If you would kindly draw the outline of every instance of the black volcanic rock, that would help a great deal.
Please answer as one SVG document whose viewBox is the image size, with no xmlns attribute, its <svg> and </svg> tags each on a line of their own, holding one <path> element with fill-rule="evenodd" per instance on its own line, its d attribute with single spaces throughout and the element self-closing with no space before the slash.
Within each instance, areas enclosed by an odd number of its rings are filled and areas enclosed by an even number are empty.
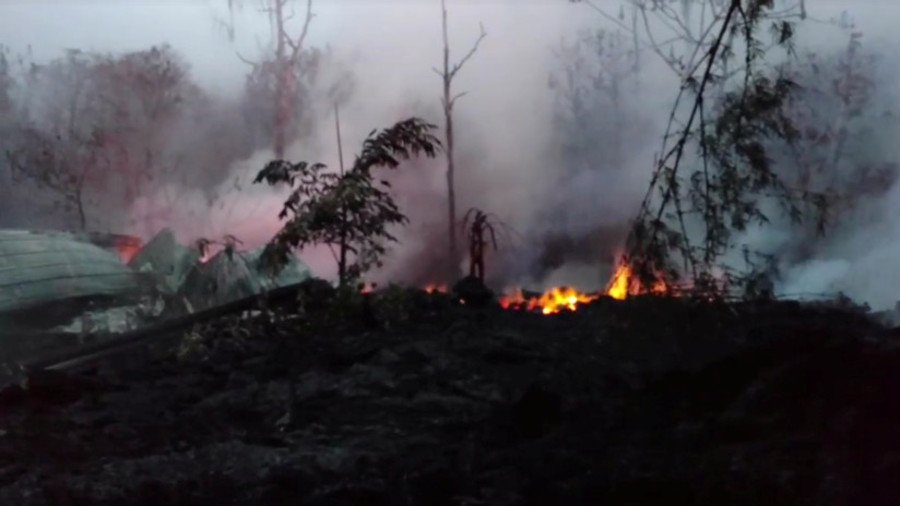
<svg viewBox="0 0 900 506">
<path fill-rule="evenodd" d="M 560 395 L 549 391 L 536 384 L 532 384 L 518 400 L 512 406 L 513 427 L 520 436 L 527 439 L 536 438 L 542 436 L 560 424 L 562 410 L 562 401 Z"/>
<path fill-rule="evenodd" d="M 487 306 L 480 311 L 409 296 L 409 317 L 375 329 L 332 321 L 337 298 L 313 297 L 330 301 L 311 313 L 229 317 L 197 328 L 172 350 L 160 347 L 128 351 L 128 360 L 113 356 L 97 364 L 91 374 L 75 371 L 32 374 L 25 387 L 9 386 L 0 393 L 0 504 L 35 505 L 216 504 L 247 505 L 460 505 L 703 504 L 880 505 L 894 502 L 900 458 L 900 411 L 895 397 L 900 389 L 900 349 L 897 339 L 852 310 L 774 304 L 725 306 L 674 300 L 644 299 L 601 305 L 557 318 Z M 371 295 L 374 308 L 385 304 L 378 292 Z"/>
<path fill-rule="evenodd" d="M 483 307 L 494 299 L 494 293 L 480 280 L 472 276 L 467 276 L 456 283 L 453 287 L 453 292 L 459 300 L 463 301 L 467 305 L 474 307 Z"/>
</svg>

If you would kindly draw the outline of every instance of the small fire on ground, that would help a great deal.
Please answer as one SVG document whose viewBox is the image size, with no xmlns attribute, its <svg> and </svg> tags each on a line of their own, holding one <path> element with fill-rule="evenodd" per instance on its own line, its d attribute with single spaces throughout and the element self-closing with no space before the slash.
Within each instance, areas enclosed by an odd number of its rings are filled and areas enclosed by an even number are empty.
<svg viewBox="0 0 900 506">
<path fill-rule="evenodd" d="M 625 300 L 628 296 L 632 296 L 642 294 L 664 295 L 669 293 L 669 287 L 661 280 L 656 282 L 650 289 L 646 289 L 634 275 L 630 266 L 626 263 L 620 263 L 612 277 L 607 287 L 607 294 L 611 297 L 618 300 Z"/>
<path fill-rule="evenodd" d="M 503 309 L 538 311 L 545 315 L 556 314 L 566 310 L 571 311 L 577 310 L 578 306 L 589 303 L 599 298 L 599 294 L 586 294 L 569 287 L 555 287 L 538 296 L 526 297 L 521 289 L 515 290 L 512 294 L 504 295 L 500 300 L 500 304 Z"/>
<path fill-rule="evenodd" d="M 643 287 L 640 282 L 633 274 L 631 267 L 626 262 L 621 262 L 612 276 L 604 292 L 587 293 L 581 292 L 571 287 L 564 286 L 551 288 L 541 294 L 527 295 L 520 287 L 500 297 L 499 302 L 502 309 L 535 312 L 539 312 L 545 315 L 558 314 L 565 311 L 577 311 L 580 307 L 595 301 L 604 295 L 617 300 L 623 300 L 630 296 L 648 293 L 658 295 L 664 295 L 669 293 L 668 286 L 661 280 L 648 290 Z M 433 283 L 425 285 L 422 289 L 429 294 L 447 294 L 449 290 L 447 284 L 437 284 Z M 371 294 L 378 288 L 376 283 L 361 283 L 358 288 L 362 294 Z"/>
<path fill-rule="evenodd" d="M 600 294 L 593 294 L 583 293 L 569 287 L 556 287 L 550 289 L 538 296 L 526 297 L 521 288 L 501 297 L 500 306 L 505 309 L 517 310 L 538 311 L 546 315 L 556 314 L 565 311 L 576 311 L 579 306 L 587 304 L 600 298 Z M 647 290 L 634 275 L 629 265 L 622 261 L 617 267 L 607 286 L 605 294 L 610 297 L 617 300 L 624 300 L 628 297 L 647 293 L 657 295 L 664 295 L 669 293 L 669 288 L 663 281 L 659 281 Z"/>
</svg>

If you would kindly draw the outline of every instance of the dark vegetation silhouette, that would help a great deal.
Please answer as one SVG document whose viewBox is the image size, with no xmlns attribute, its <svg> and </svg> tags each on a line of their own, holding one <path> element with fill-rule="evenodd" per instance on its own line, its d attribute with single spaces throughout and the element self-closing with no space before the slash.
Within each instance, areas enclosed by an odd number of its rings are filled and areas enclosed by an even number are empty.
<svg viewBox="0 0 900 506">
<path fill-rule="evenodd" d="M 483 284 L 485 283 L 486 269 L 486 264 L 485 260 L 487 252 L 491 250 L 497 251 L 502 244 L 511 245 L 517 232 L 494 213 L 489 213 L 473 207 L 465 213 L 459 223 L 460 230 L 464 233 L 467 239 L 469 259 L 469 277 L 474 279 Z"/>
<path fill-rule="evenodd" d="M 492 246 L 495 251 L 497 248 L 497 240 L 496 233 L 493 222 L 489 220 L 489 216 L 481 210 L 471 208 L 464 216 L 462 222 L 462 228 L 468 231 L 469 259 L 469 276 L 475 278 L 483 283 L 485 275 L 485 253 L 489 246 Z"/>
<path fill-rule="evenodd" d="M 767 63 L 773 49 L 782 48 L 790 61 L 794 56 L 795 22 L 806 17 L 804 4 L 777 8 L 773 1 L 733 0 L 726 2 L 699 2 L 706 24 L 698 29 L 691 17 L 695 3 L 683 2 L 680 11 L 675 2 L 631 2 L 645 28 L 641 35 L 649 40 L 642 42 L 632 26 L 636 51 L 642 43 L 679 76 L 681 86 L 672 109 L 648 188 L 630 230 L 620 262 L 629 263 L 640 287 L 650 287 L 664 284 L 708 296 L 722 296 L 739 292 L 752 292 L 767 284 L 761 279 L 776 274 L 772 256 L 737 243 L 739 236 L 751 227 L 768 225 L 779 213 L 795 223 L 813 223 L 815 231 L 822 234 L 829 221 L 834 195 L 787 171 L 776 162 L 779 151 L 797 152 L 801 136 L 792 107 L 801 87 L 783 67 Z M 653 18 L 672 28 L 674 36 L 665 42 L 655 38 L 650 27 Z M 683 45 L 688 50 L 675 53 L 672 43 Z M 620 14 L 618 23 L 623 30 L 629 30 Z M 595 10 L 605 14 L 597 4 L 586 2 Z"/>
<path fill-rule="evenodd" d="M 264 257 L 275 267 L 283 265 L 292 249 L 318 244 L 330 246 L 338 265 L 339 282 L 343 287 L 357 280 L 371 268 L 381 266 L 387 243 L 396 240 L 389 227 L 406 224 L 408 220 L 391 196 L 389 182 L 377 177 L 376 170 L 380 168 L 394 169 L 405 159 L 421 154 L 434 158 L 441 146 L 440 140 L 430 132 L 437 127 L 418 118 L 410 118 L 379 132 L 373 130 L 363 143 L 362 149 L 350 169 L 343 173 L 328 172 L 325 164 L 277 160 L 270 162 L 258 174 L 254 182 L 265 182 L 271 185 L 288 184 L 292 191 L 278 217 L 288 220 L 267 247 Z"/>
</svg>

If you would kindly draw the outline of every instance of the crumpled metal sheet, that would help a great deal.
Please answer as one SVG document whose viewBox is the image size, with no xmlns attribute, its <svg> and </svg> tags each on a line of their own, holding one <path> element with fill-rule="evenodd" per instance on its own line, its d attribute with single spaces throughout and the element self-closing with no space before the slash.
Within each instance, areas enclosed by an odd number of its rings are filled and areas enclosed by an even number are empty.
<svg viewBox="0 0 900 506">
<path fill-rule="evenodd" d="M 310 271 L 300 260 L 292 256 L 287 264 L 274 276 L 268 274 L 266 269 L 260 264 L 263 248 L 244 252 L 235 252 L 221 251 L 205 263 L 197 263 L 186 277 L 179 294 L 190 306 L 193 311 L 210 308 L 270 290 L 302 282 L 310 277 Z"/>
<path fill-rule="evenodd" d="M 157 288 L 164 294 L 174 294 L 178 291 L 188 274 L 201 257 L 199 250 L 195 248 L 190 248 L 178 243 L 173 232 L 169 229 L 164 229 L 155 236 L 142 248 L 135 255 L 128 264 L 131 268 L 140 272 L 148 273 L 156 279 Z"/>
<path fill-rule="evenodd" d="M 41 232 L 22 230 L 0 230 L 0 313 L 24 310 L 70 299 L 86 299 L 94 297 L 113 297 L 129 295 L 138 292 L 140 287 L 138 276 L 120 261 L 116 254 L 65 233 Z"/>
</svg>

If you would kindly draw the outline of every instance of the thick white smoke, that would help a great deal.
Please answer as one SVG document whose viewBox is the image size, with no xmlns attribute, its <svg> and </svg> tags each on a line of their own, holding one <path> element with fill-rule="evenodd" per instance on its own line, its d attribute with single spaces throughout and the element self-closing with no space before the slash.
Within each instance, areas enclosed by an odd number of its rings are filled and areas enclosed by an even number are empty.
<svg viewBox="0 0 900 506">
<path fill-rule="evenodd" d="M 458 61 L 478 36 L 481 22 L 488 35 L 453 83 L 456 92 L 467 92 L 455 108 L 458 199 L 460 212 L 474 206 L 493 213 L 519 233 L 504 250 L 488 259 L 488 271 L 502 272 L 503 281 L 536 285 L 567 283 L 594 290 L 604 282 L 612 255 L 646 188 L 678 80 L 649 52 L 643 55 L 640 84 L 627 90 L 624 103 L 632 108 L 619 146 L 595 160 L 599 171 L 565 166 L 558 129 L 559 93 L 548 84 L 565 66 L 558 53 L 562 41 L 572 41 L 581 30 L 614 26 L 587 6 L 562 0 L 481 2 L 448 0 L 452 61 Z M 415 114 L 442 126 L 440 78 L 431 70 L 441 64 L 440 0 L 393 2 L 314 1 L 309 45 L 332 46 L 338 65 L 323 68 L 314 96 L 313 131 L 289 147 L 288 158 L 338 165 L 330 88 L 346 85 L 353 92 L 340 105 L 345 164 L 349 164 L 367 133 Z M 165 40 L 190 62 L 197 82 L 223 97 L 238 95 L 248 68 L 234 53 L 253 59 L 268 42 L 268 21 L 252 1 L 234 14 L 236 40 L 232 45 L 216 21 L 230 18 L 225 0 L 202 3 L 5 3 L 0 6 L 0 42 L 20 51 L 31 44 L 36 59 L 51 59 L 68 47 L 105 51 L 139 50 Z M 819 239 L 810 258 L 784 264 L 779 291 L 790 294 L 840 291 L 878 307 L 893 306 L 900 267 L 900 227 L 893 218 L 900 212 L 900 190 L 893 188 L 878 201 L 862 205 L 824 239 Z M 164 225 L 173 226 L 184 241 L 234 234 L 248 245 L 259 245 L 275 233 L 284 192 L 249 182 L 273 154 L 265 149 L 221 169 L 228 174 L 217 187 L 198 190 L 170 187 L 136 201 L 130 212 L 136 223 L 134 232 L 146 237 Z M 394 176 L 398 200 L 411 219 L 379 279 L 419 282 L 440 257 L 445 232 L 444 161 L 418 160 L 401 167 Z M 811 18 L 820 20 L 839 16 L 842 8 L 850 9 L 869 48 L 891 55 L 899 42 L 892 24 L 900 5 L 819 0 L 806 3 Z M 810 19 L 798 33 L 798 50 L 838 51 L 847 43 L 828 26 Z M 791 230 L 778 226 L 749 233 L 742 241 L 752 245 L 777 247 L 789 243 Z M 560 254 L 558 263 L 545 258 L 552 249 L 543 240 L 556 236 L 574 240 L 557 248 L 589 248 L 588 255 Z M 328 250 L 305 251 L 304 258 L 322 276 L 334 270 Z M 898 81 L 879 83 L 885 110 L 896 106 Z M 302 21 L 304 2 L 296 2 L 295 29 Z M 618 2 L 595 2 L 616 15 Z M 210 193 L 221 197 L 209 209 Z M 98 25 L 93 19 L 111 19 Z"/>
</svg>

